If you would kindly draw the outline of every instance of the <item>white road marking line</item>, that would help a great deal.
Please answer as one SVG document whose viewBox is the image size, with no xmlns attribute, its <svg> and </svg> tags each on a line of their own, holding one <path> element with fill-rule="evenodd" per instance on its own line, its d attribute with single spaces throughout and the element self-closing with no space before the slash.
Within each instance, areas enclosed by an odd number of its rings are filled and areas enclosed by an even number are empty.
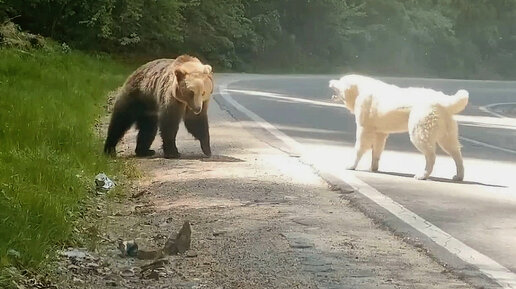
<svg viewBox="0 0 516 289">
<path fill-rule="evenodd" d="M 516 105 L 516 102 L 510 102 L 506 103 L 495 103 L 484 106 L 479 107 L 479 110 L 500 118 L 504 119 L 508 119 L 509 118 L 505 116 L 496 112 L 492 111 L 491 107 L 502 105 Z M 475 140 L 463 137 L 460 137 L 460 139 L 479 145 L 493 149 L 494 149 L 514 154 L 516 154 L 516 151 L 514 150 L 504 148 L 489 144 Z"/>
<path fill-rule="evenodd" d="M 465 141 L 478 145 L 493 149 L 502 151 L 507 153 L 516 154 L 516 151 L 514 150 L 504 148 L 493 145 L 479 141 L 472 139 L 464 137 L 459 137 L 459 139 Z"/>
<path fill-rule="evenodd" d="M 221 85 L 219 88 L 221 96 L 228 102 L 237 109 L 246 115 L 254 121 L 260 126 L 270 132 L 274 136 L 279 139 L 283 142 L 288 146 L 293 149 L 300 152 L 302 151 L 302 146 L 296 141 L 292 139 L 262 118 L 246 108 L 234 100 L 227 91 L 227 85 Z"/>
<path fill-rule="evenodd" d="M 282 95 L 282 94 L 266 92 L 261 91 L 245 90 L 228 89 L 227 91 L 256 96 L 261 96 L 276 99 L 286 100 L 299 103 L 305 103 L 317 105 L 322 106 L 334 107 L 345 108 L 344 104 L 336 103 L 326 102 L 314 100 L 299 98 Z"/>
<path fill-rule="evenodd" d="M 495 281 L 503 288 L 511 289 L 516 289 L 516 274 L 487 256 L 470 247 L 421 217 L 362 181 L 347 170 L 340 179 L 354 187 L 362 194 L 380 206 L 387 210 L 402 221 L 420 232 L 442 247 L 462 260 L 476 267 L 484 274 Z M 219 87 L 221 96 L 234 107 L 246 115 L 288 146 L 301 153 L 309 159 L 310 155 L 306 154 L 302 144 L 296 141 L 253 112 L 243 106 L 233 99 L 227 90 L 227 85 L 223 85 Z"/>
<path fill-rule="evenodd" d="M 479 107 L 480 110 L 487 113 L 500 118 L 509 118 L 506 116 L 493 111 L 491 108 L 495 106 L 504 105 L 516 105 L 516 102 L 509 102 L 505 103 L 494 103 L 484 106 Z"/>
</svg>

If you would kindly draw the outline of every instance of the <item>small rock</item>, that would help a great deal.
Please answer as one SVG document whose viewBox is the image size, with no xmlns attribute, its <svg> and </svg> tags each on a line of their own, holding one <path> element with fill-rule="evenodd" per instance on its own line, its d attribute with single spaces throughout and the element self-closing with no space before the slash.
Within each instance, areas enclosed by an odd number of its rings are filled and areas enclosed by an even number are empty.
<svg viewBox="0 0 516 289">
<path fill-rule="evenodd" d="M 74 283 L 78 283 L 83 284 L 84 282 L 85 281 L 81 279 L 76 277 L 73 277 L 73 281 Z"/>
<path fill-rule="evenodd" d="M 70 250 L 61 252 L 61 255 L 70 258 L 81 259 L 85 259 L 88 257 L 92 258 L 91 257 L 91 256 L 85 252 L 81 251 L 77 249 L 68 249 Z"/>
<path fill-rule="evenodd" d="M 148 273 L 150 274 L 145 275 L 144 278 L 146 279 L 159 280 L 160 277 L 158 272 L 154 270 L 153 270 Z"/>
<path fill-rule="evenodd" d="M 72 264 L 71 264 L 67 266 L 67 270 L 73 272 L 79 272 L 77 271 L 81 268 L 79 266 Z"/>
<path fill-rule="evenodd" d="M 290 247 L 295 248 L 301 249 L 310 248 L 314 246 L 313 243 L 312 243 L 307 240 L 303 238 L 291 238 L 293 239 L 289 239 L 289 243 Z"/>
<path fill-rule="evenodd" d="M 113 216 L 130 216 L 132 213 L 132 211 L 118 211 L 114 213 L 113 212 Z"/>
<path fill-rule="evenodd" d="M 126 269 L 120 272 L 120 276 L 124 277 L 125 278 L 129 278 L 134 276 L 135 275 L 134 270 L 130 268 L 131 269 Z"/>
<path fill-rule="evenodd" d="M 225 230 L 221 230 L 213 232 L 213 236 L 218 236 L 226 234 L 228 232 Z"/>
<path fill-rule="evenodd" d="M 142 190 L 133 194 L 132 194 L 131 198 L 139 198 L 144 195 L 150 192 L 148 191 L 150 190 L 143 189 L 145 190 Z"/>
<path fill-rule="evenodd" d="M 176 237 L 176 246 L 179 253 L 183 253 L 190 249 L 191 241 L 191 227 L 189 222 L 185 221 L 182 227 L 178 233 Z"/>
<path fill-rule="evenodd" d="M 141 272 L 144 272 L 150 270 L 154 270 L 160 268 L 164 268 L 164 265 L 171 263 L 166 259 L 159 259 L 159 260 L 152 262 L 152 263 L 141 266 Z"/>
<path fill-rule="evenodd" d="M 114 280 L 106 280 L 106 284 L 107 286 L 116 287 L 118 286 L 117 282 Z"/>
<path fill-rule="evenodd" d="M 191 258 L 197 257 L 199 255 L 194 251 L 189 251 L 186 253 L 186 257 Z"/>
<path fill-rule="evenodd" d="M 329 183 L 328 187 L 330 191 L 340 191 L 340 187 L 336 185 L 330 184 Z"/>
<path fill-rule="evenodd" d="M 170 255 L 174 255 L 178 253 L 183 253 L 190 249 L 191 239 L 191 227 L 189 222 L 185 221 L 182 227 L 173 240 L 171 235 L 165 244 L 163 249 L 166 254 Z"/>
<path fill-rule="evenodd" d="M 96 263 L 92 262 L 89 263 L 88 264 L 87 262 L 86 267 L 93 268 L 98 268 L 100 265 Z"/>
</svg>

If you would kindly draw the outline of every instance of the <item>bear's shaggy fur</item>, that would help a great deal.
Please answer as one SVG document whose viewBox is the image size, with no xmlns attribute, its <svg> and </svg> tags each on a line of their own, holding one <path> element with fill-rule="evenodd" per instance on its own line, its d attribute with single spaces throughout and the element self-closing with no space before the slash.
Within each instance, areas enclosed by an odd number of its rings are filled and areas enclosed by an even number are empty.
<svg viewBox="0 0 516 289">
<path fill-rule="evenodd" d="M 205 155 L 210 156 L 211 152 L 207 113 L 209 100 L 213 90 L 212 66 L 202 64 L 197 58 L 186 55 L 182 55 L 175 59 L 158 59 L 143 65 L 130 75 L 120 91 L 115 103 L 104 148 L 104 152 L 109 155 L 116 155 L 116 145 L 131 126 L 136 123 L 138 130 L 137 144 L 135 152 L 137 156 L 152 156 L 155 152 L 150 147 L 157 133 L 158 127 L 163 141 L 164 158 L 176 158 L 180 156 L 176 146 L 175 139 L 181 120 L 183 120 L 188 131 L 198 140 Z"/>
<path fill-rule="evenodd" d="M 353 161 L 349 168 L 354 170 L 363 154 L 372 148 L 372 158 L 371 171 L 377 171 L 380 157 L 385 145 L 389 133 L 409 132 L 410 139 L 416 148 L 425 155 L 426 165 L 423 171 L 415 175 L 415 179 L 427 179 L 432 172 L 436 156 L 435 152 L 437 144 L 455 160 L 457 172 L 453 179 L 457 181 L 463 180 L 464 174 L 463 162 L 458 137 L 458 127 L 453 115 L 461 112 L 467 106 L 469 94 L 466 90 L 460 90 L 454 95 L 447 95 L 439 91 L 423 88 L 401 88 L 369 77 L 358 75 L 346 75 L 339 79 L 330 81 L 329 86 L 334 92 L 334 99 L 343 101 L 348 110 L 355 115 L 357 129 L 356 134 L 355 153 Z"/>
</svg>

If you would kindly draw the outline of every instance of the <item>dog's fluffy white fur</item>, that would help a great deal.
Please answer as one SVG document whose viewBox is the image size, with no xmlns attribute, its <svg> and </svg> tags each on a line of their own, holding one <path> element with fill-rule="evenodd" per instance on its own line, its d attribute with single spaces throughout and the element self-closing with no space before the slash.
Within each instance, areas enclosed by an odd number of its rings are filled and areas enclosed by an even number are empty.
<svg viewBox="0 0 516 289">
<path fill-rule="evenodd" d="M 447 95 L 439 91 L 423 88 L 401 88 L 369 77 L 358 75 L 346 75 L 338 80 L 331 80 L 328 85 L 334 92 L 333 99 L 343 101 L 346 107 L 355 117 L 357 125 L 354 161 L 348 169 L 355 169 L 364 153 L 372 148 L 372 158 L 371 171 L 377 171 L 381 154 L 384 149 L 387 137 L 391 133 L 409 132 L 411 141 L 417 149 L 425 155 L 426 163 L 424 171 L 415 175 L 415 179 L 427 179 L 432 172 L 436 156 L 435 152 L 437 144 L 454 159 L 457 172 L 453 179 L 457 181 L 463 180 L 464 174 L 463 162 L 458 137 L 458 127 L 453 115 L 461 112 L 467 106 L 469 95 L 466 90 L 460 90 L 454 95 Z"/>
</svg>

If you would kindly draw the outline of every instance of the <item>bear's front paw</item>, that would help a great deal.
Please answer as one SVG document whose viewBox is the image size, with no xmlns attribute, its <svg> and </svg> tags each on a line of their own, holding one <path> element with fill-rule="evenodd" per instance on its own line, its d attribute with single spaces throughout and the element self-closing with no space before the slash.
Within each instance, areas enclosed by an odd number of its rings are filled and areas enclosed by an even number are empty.
<svg viewBox="0 0 516 289">
<path fill-rule="evenodd" d="M 169 159 L 176 159 L 180 158 L 181 154 L 177 152 L 175 153 L 166 153 L 164 154 L 164 158 Z"/>
<path fill-rule="evenodd" d="M 106 147 L 104 150 L 104 154 L 107 156 L 112 157 L 116 157 L 117 153 L 116 152 L 116 148 L 114 147 Z"/>
<path fill-rule="evenodd" d="M 154 150 L 136 150 L 135 152 L 137 157 L 147 157 L 152 156 L 156 153 L 155 152 Z"/>
<path fill-rule="evenodd" d="M 211 152 L 211 148 L 209 142 L 210 141 L 201 141 L 201 148 L 203 152 L 207 157 L 211 157 L 212 153 Z"/>
<path fill-rule="evenodd" d="M 208 158 L 212 156 L 211 150 L 203 150 L 203 154 L 204 153 L 207 158 L 208 156 Z"/>
</svg>

